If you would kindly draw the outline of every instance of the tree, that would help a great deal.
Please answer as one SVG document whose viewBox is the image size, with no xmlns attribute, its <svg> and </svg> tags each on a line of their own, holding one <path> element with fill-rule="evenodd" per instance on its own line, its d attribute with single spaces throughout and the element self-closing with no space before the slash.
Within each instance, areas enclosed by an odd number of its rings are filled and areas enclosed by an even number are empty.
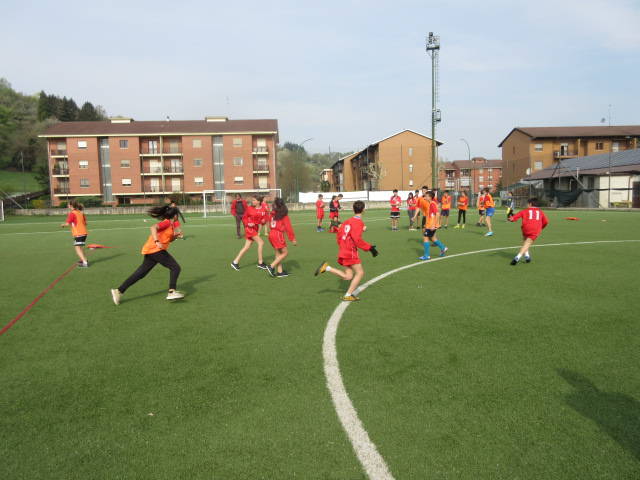
<svg viewBox="0 0 640 480">
<path fill-rule="evenodd" d="M 99 120 L 98 113 L 94 107 L 90 102 L 85 102 L 80 110 L 78 114 L 77 120 L 82 121 L 94 121 Z"/>
<path fill-rule="evenodd" d="M 75 121 L 78 116 L 79 110 L 74 100 L 65 96 L 62 100 L 59 110 L 57 118 L 62 121 Z"/>
</svg>

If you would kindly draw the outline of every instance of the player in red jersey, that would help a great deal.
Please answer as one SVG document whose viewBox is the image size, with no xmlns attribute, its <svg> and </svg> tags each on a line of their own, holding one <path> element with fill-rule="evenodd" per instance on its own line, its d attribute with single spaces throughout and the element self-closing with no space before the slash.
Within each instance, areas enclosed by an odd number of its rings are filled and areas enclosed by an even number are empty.
<svg viewBox="0 0 640 480">
<path fill-rule="evenodd" d="M 317 232 L 321 232 L 325 230 L 322 228 L 322 224 L 324 216 L 324 206 L 323 195 L 319 193 L 317 201 L 315 203 L 316 208 L 317 226 Z"/>
<path fill-rule="evenodd" d="M 268 273 L 273 277 L 285 277 L 290 274 L 283 269 L 282 263 L 288 254 L 287 244 L 285 238 L 285 232 L 293 245 L 298 245 L 295 236 L 288 214 L 288 209 L 282 198 L 276 198 L 274 202 L 274 209 L 270 221 L 270 227 L 269 240 L 271 244 L 276 252 L 276 256 L 273 262 L 267 266 Z"/>
<path fill-rule="evenodd" d="M 402 199 L 398 194 L 398 190 L 394 188 L 392 197 L 390 199 L 390 207 L 391 231 L 398 231 L 398 222 L 400 215 L 400 208 L 402 204 Z"/>
<path fill-rule="evenodd" d="M 329 210 L 330 226 L 329 233 L 336 233 L 340 224 L 339 217 L 339 210 L 342 208 L 339 201 L 343 198 L 342 194 L 336 195 L 338 196 L 333 196 L 329 205 Z"/>
<path fill-rule="evenodd" d="M 544 213 L 538 207 L 538 202 L 537 198 L 530 198 L 528 201 L 528 208 L 511 217 L 508 221 L 515 222 L 522 217 L 522 224 L 521 228 L 524 240 L 523 245 L 518 253 L 510 263 L 515 266 L 523 255 L 527 264 L 532 261 L 529 253 L 529 249 L 541 232 L 548 224 L 548 220 Z"/>
<path fill-rule="evenodd" d="M 374 258 L 379 254 L 375 246 L 368 243 L 362 239 L 362 234 L 365 229 L 365 226 L 361 218 L 365 208 L 364 202 L 360 201 L 356 201 L 353 205 L 354 216 L 341 224 L 338 230 L 337 238 L 337 242 L 339 246 L 338 263 L 346 268 L 344 271 L 330 265 L 325 261 L 315 271 L 316 276 L 321 273 L 328 272 L 334 274 L 342 279 L 350 282 L 347 292 L 342 298 L 343 301 L 356 301 L 360 299 L 355 296 L 355 292 L 364 275 L 364 271 L 358 253 L 358 249 L 371 252 Z"/>
<path fill-rule="evenodd" d="M 263 237 L 268 235 L 267 230 L 267 225 L 270 213 L 270 208 L 266 200 L 267 200 L 265 196 L 262 201 L 260 206 L 263 211 L 263 215 L 265 216 L 265 221 L 262 225 L 261 230 L 262 228 L 262 233 Z"/>
<path fill-rule="evenodd" d="M 258 247 L 258 263 L 257 267 L 261 269 L 267 269 L 267 265 L 263 261 L 263 251 L 264 241 L 259 237 L 259 228 L 266 223 L 268 219 L 268 213 L 263 206 L 263 197 L 259 195 L 255 195 L 249 198 L 251 205 L 246 209 L 242 219 L 245 227 L 245 244 L 231 263 L 231 267 L 236 270 L 239 270 L 239 262 L 242 257 L 251 247 L 255 243 Z"/>
<path fill-rule="evenodd" d="M 416 230 L 414 226 L 414 218 L 416 213 L 418 200 L 417 201 L 417 197 L 418 199 L 417 192 L 415 198 L 413 192 L 409 192 L 407 200 L 407 209 L 410 222 L 409 227 L 410 231 Z"/>
</svg>

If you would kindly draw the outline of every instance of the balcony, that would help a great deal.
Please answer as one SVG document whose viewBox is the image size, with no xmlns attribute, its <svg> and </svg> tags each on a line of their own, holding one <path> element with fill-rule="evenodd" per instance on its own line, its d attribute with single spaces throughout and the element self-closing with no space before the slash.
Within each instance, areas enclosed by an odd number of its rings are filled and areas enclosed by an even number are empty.
<svg viewBox="0 0 640 480">
<path fill-rule="evenodd" d="M 254 181 L 253 186 L 253 188 L 257 190 L 261 190 L 270 189 L 271 187 L 269 183 L 267 183 L 262 186 L 260 186 L 260 183 L 256 181 Z"/>
<path fill-rule="evenodd" d="M 54 194 L 69 194 L 70 192 L 70 190 L 68 186 L 57 186 L 59 187 L 54 187 L 53 192 L 54 190 Z"/>
<path fill-rule="evenodd" d="M 565 158 L 572 158 L 577 156 L 577 153 L 570 152 L 567 150 L 562 150 L 558 151 L 554 151 L 554 158 L 558 159 Z"/>
<path fill-rule="evenodd" d="M 163 170 L 161 166 L 153 166 L 143 165 L 142 172 L 140 172 L 144 175 L 159 175 L 163 173 Z"/>
<path fill-rule="evenodd" d="M 144 143 L 140 145 L 140 154 L 143 155 L 152 155 L 159 156 L 160 154 L 160 150 L 157 144 L 152 144 Z"/>
<path fill-rule="evenodd" d="M 49 152 L 51 153 L 51 157 L 65 157 L 69 154 L 67 154 L 67 150 L 55 149 L 53 149 Z"/>
<path fill-rule="evenodd" d="M 182 166 L 175 166 L 173 167 L 167 167 L 165 168 L 163 173 L 169 175 L 173 174 L 177 175 L 181 175 L 185 173 Z"/>
<path fill-rule="evenodd" d="M 253 164 L 253 171 L 254 173 L 263 172 L 268 173 L 269 171 L 269 167 L 268 162 L 264 161 L 254 161 Z"/>
<path fill-rule="evenodd" d="M 162 153 L 165 155 L 169 154 L 170 155 L 182 155 L 181 149 L 181 145 L 171 144 L 168 145 L 166 144 L 163 145 Z"/>
<path fill-rule="evenodd" d="M 69 174 L 69 169 L 64 167 L 54 167 L 52 170 L 52 175 L 55 176 L 68 176 Z"/>
<path fill-rule="evenodd" d="M 254 146 L 252 151 L 253 155 L 268 155 L 268 148 L 265 146 Z"/>
</svg>

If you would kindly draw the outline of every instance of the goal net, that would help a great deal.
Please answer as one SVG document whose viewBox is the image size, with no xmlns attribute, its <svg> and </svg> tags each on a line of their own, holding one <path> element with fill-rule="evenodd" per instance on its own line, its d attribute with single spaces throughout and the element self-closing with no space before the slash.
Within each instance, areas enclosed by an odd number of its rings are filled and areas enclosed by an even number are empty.
<svg viewBox="0 0 640 480">
<path fill-rule="evenodd" d="M 281 197 L 281 189 L 248 189 L 246 190 L 206 190 L 202 192 L 203 212 L 203 217 L 207 217 L 216 215 L 230 214 L 231 204 L 237 193 L 241 194 L 246 201 L 251 195 L 256 194 L 263 195 L 269 204 L 277 197 Z"/>
</svg>

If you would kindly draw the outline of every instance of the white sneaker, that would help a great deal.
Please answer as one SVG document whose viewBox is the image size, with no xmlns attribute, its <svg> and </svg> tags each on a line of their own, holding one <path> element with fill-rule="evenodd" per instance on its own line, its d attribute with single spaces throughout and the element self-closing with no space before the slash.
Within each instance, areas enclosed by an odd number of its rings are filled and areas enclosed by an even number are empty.
<svg viewBox="0 0 640 480">
<path fill-rule="evenodd" d="M 121 295 L 122 295 L 118 289 L 111 289 L 111 293 L 113 301 L 115 305 L 119 305 L 120 303 Z"/>
<path fill-rule="evenodd" d="M 184 298 L 185 294 L 176 290 L 172 292 L 169 292 L 166 298 L 168 300 L 175 300 Z"/>
</svg>

